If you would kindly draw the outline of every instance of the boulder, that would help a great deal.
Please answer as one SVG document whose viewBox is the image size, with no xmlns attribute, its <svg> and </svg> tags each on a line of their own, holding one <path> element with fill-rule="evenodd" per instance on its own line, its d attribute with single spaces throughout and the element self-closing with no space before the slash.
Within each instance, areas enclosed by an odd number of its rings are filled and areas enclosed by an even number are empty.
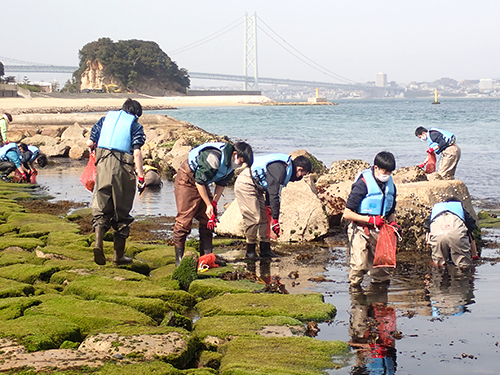
<svg viewBox="0 0 500 375">
<path fill-rule="evenodd" d="M 70 126 L 62 133 L 61 138 L 62 141 L 68 140 L 75 141 L 79 141 L 84 139 L 85 135 L 88 131 L 77 123 L 76 121 L 73 126 Z"/>
<path fill-rule="evenodd" d="M 416 166 L 412 166 L 410 167 L 404 167 L 400 168 L 393 172 L 393 180 L 395 184 L 409 183 L 422 181 L 426 181 L 428 180 L 427 176 L 422 169 Z"/>
<path fill-rule="evenodd" d="M 47 146 L 49 147 L 57 145 L 58 140 L 50 136 L 38 134 L 35 135 L 24 139 L 23 142 L 27 144 L 36 146 L 40 148 L 42 147 L 40 146 Z"/>
<path fill-rule="evenodd" d="M 70 147 L 68 144 L 62 143 L 61 144 L 47 145 L 41 146 L 39 147 L 40 151 L 48 157 L 67 157 L 69 153 Z"/>
<path fill-rule="evenodd" d="M 285 242 L 296 241 L 300 242 L 313 240 L 328 233 L 329 225 L 328 218 L 324 211 L 322 202 L 317 195 L 316 190 L 310 179 L 306 177 L 301 181 L 290 183 L 282 190 L 280 220 L 283 233 L 278 239 L 279 242 Z M 242 216 L 239 210 L 236 200 L 231 203 L 222 216 L 216 230 L 216 234 L 228 236 L 244 237 L 244 225 Z"/>
<path fill-rule="evenodd" d="M 52 138 L 60 137 L 67 128 L 67 126 L 44 126 L 41 130 L 40 134 L 45 136 L 54 137 Z"/>
<path fill-rule="evenodd" d="M 368 163 L 362 160 L 342 160 L 333 162 L 328 172 L 324 175 L 320 176 L 315 186 L 321 186 L 333 184 L 341 182 L 348 181 L 354 182 L 355 178 L 361 171 L 370 167 Z"/>
<path fill-rule="evenodd" d="M 166 154 L 164 161 L 171 167 L 177 170 L 183 162 L 187 159 L 188 155 L 192 148 L 192 147 L 185 138 L 181 137 L 175 143 L 171 151 Z"/>
<path fill-rule="evenodd" d="M 76 160 L 80 160 L 83 158 L 88 158 L 89 156 L 89 149 L 85 141 L 81 141 L 77 143 L 72 145 L 69 151 L 68 155 L 71 159 Z"/>
</svg>

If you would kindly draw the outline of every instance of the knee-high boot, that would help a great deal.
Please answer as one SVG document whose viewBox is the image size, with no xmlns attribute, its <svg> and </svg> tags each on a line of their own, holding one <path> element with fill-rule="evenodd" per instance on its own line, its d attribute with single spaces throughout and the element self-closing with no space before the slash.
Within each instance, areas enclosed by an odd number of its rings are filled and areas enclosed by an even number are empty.
<svg viewBox="0 0 500 375">
<path fill-rule="evenodd" d="M 175 255 L 176 259 L 175 264 L 176 267 L 179 266 L 180 263 L 183 257 L 184 253 L 184 247 L 178 248 L 179 247 L 175 247 Z"/>
<path fill-rule="evenodd" d="M 99 226 L 99 225 L 95 227 L 95 235 L 94 256 L 94 260 L 96 264 L 101 265 L 105 265 L 106 263 L 106 259 L 104 255 L 103 244 L 103 239 L 105 234 L 107 230 L 104 226 Z"/>
<path fill-rule="evenodd" d="M 212 231 L 205 227 L 203 229 L 200 225 L 199 232 L 199 238 L 200 236 L 199 247 L 200 255 L 202 256 L 213 252 L 213 247 L 212 243 L 213 233 Z"/>
<path fill-rule="evenodd" d="M 279 255 L 275 254 L 271 249 L 270 242 L 260 242 L 259 246 L 260 248 L 260 257 L 264 258 L 275 257 L 279 257 Z"/>
<path fill-rule="evenodd" d="M 124 265 L 129 264 L 133 262 L 133 259 L 128 257 L 124 256 L 125 250 L 126 238 L 115 234 L 114 237 L 114 255 L 113 262 L 117 265 Z"/>
<path fill-rule="evenodd" d="M 258 256 L 256 252 L 256 244 L 251 244 L 247 243 L 246 246 L 246 252 L 245 259 L 252 260 L 258 260 L 259 257 Z"/>
</svg>

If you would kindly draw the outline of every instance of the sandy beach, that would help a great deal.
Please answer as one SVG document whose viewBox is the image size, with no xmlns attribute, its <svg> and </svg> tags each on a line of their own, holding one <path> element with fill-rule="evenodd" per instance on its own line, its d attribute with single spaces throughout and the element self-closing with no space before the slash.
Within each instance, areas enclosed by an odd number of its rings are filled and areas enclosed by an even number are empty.
<svg viewBox="0 0 500 375">
<path fill-rule="evenodd" d="M 56 107 L 60 108 L 73 107 L 88 107 L 92 108 L 99 107 L 110 107 L 121 106 L 125 100 L 123 96 L 112 98 L 107 97 L 101 98 L 92 95 L 92 97 L 81 97 L 62 98 L 46 97 L 24 98 L 20 97 L 16 98 L 0 98 L 0 112 L 12 112 L 21 111 L 27 109 L 38 109 Z M 153 97 L 141 95 L 131 95 L 144 106 L 175 108 L 179 107 L 214 106 L 233 106 L 256 105 L 271 101 L 270 99 L 264 96 L 189 96 L 167 97 Z"/>
</svg>

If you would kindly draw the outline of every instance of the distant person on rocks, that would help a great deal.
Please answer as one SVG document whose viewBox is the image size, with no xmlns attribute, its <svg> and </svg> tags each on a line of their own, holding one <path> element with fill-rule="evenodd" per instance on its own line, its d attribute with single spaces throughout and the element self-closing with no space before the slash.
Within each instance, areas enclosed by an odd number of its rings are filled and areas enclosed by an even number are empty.
<svg viewBox="0 0 500 375">
<path fill-rule="evenodd" d="M 270 238 L 266 235 L 269 225 L 267 217 L 269 213 L 272 218 L 272 231 L 279 237 L 281 233 L 279 220 L 281 197 L 281 190 L 291 181 L 299 181 L 312 170 L 311 161 L 305 156 L 299 156 L 293 159 L 287 154 L 276 153 L 256 157 L 252 166 L 242 171 L 236 180 L 234 189 L 237 202 L 244 221 L 246 241 L 246 258 L 250 260 L 259 259 L 256 250 L 257 240 L 259 243 L 260 257 L 278 257 L 270 248 Z"/>
<path fill-rule="evenodd" d="M 2 117 L 0 119 L 0 134 L 2 139 L 1 140 L 1 145 L 4 145 L 9 143 L 7 136 L 7 132 L 10 122 L 12 122 L 12 115 L 9 113 L 4 113 Z"/>
<path fill-rule="evenodd" d="M 398 231 L 402 230 L 395 220 L 396 196 L 396 189 L 391 176 L 396 166 L 394 155 L 386 151 L 376 154 L 374 161 L 374 166 L 361 172 L 357 179 L 352 186 L 351 192 L 348 198 L 343 216 L 347 220 L 351 221 L 348 227 L 350 266 L 349 280 L 352 287 L 359 287 L 366 272 L 370 275 L 373 283 L 389 283 L 391 277 L 386 267 L 373 268 L 374 256 L 379 234 L 378 228 L 387 222 Z"/>
<path fill-rule="evenodd" d="M 454 179 L 456 168 L 461 156 L 461 150 L 456 143 L 456 138 L 453 133 L 443 130 L 435 128 L 431 128 L 428 130 L 423 127 L 418 127 L 415 131 L 415 135 L 423 141 L 428 141 L 427 157 L 424 163 L 420 164 L 419 167 L 423 168 L 429 159 L 431 153 L 435 152 L 438 155 L 442 155 L 437 174 L 441 179 L 450 180 Z"/>
<path fill-rule="evenodd" d="M 175 221 L 173 238 L 176 257 L 176 267 L 180 262 L 184 253 L 186 239 L 191 231 L 193 217 L 199 221 L 199 250 L 201 256 L 212 253 L 212 239 L 217 220 L 217 204 L 225 188 L 234 176 L 234 171 L 245 163 L 251 166 L 253 162 L 253 152 L 250 146 L 244 142 L 239 142 L 234 145 L 228 143 L 217 142 L 203 144 L 191 150 L 187 159 L 179 168 L 175 179 L 174 190 L 178 214 Z M 215 190 L 213 195 L 210 189 L 211 183 L 215 183 Z"/>
<path fill-rule="evenodd" d="M 424 223 L 424 228 L 428 231 L 427 238 L 432 250 L 432 255 L 433 263 L 438 266 L 443 266 L 449 263 L 462 267 L 472 265 L 472 259 L 478 259 L 476 245 L 473 236 L 473 232 L 476 224 L 474 218 L 463 208 L 463 204 L 458 198 L 452 197 L 443 202 L 436 203 L 433 208 L 431 214 Z"/>
<path fill-rule="evenodd" d="M 22 165 L 21 159 L 21 155 L 17 143 L 8 143 L 0 148 L 0 171 L 2 172 L 0 176 L 1 179 L 6 182 L 12 182 L 8 177 L 9 174 L 17 169 L 20 173 L 22 182 L 30 182 L 29 170 Z"/>
<path fill-rule="evenodd" d="M 140 194 L 144 189 L 143 158 L 141 148 L 144 144 L 146 139 L 142 125 L 137 121 L 142 114 L 142 106 L 138 101 L 127 98 L 120 111 L 110 111 L 93 126 L 87 145 L 92 149 L 96 148 L 96 160 L 97 174 L 92 205 L 93 224 L 95 231 L 94 262 L 103 266 L 106 262 L 103 249 L 103 237 L 110 227 L 114 227 L 114 254 L 113 261 L 115 265 L 122 265 L 132 263 L 132 259 L 124 255 L 125 251 L 126 240 L 129 236 L 130 226 L 134 219 L 130 214 L 135 196 L 137 174 L 137 188 Z"/>
<path fill-rule="evenodd" d="M 145 165 L 144 167 L 145 185 L 147 187 L 155 187 L 160 188 L 163 184 L 161 178 L 160 173 L 158 169 L 154 167 L 149 165 Z"/>
<path fill-rule="evenodd" d="M 28 170 L 30 170 L 31 175 L 37 176 L 38 172 L 35 166 L 35 160 L 39 166 L 43 169 L 47 164 L 47 156 L 41 153 L 38 147 L 31 145 L 27 145 L 23 143 L 19 143 L 19 148 L 21 156 L 21 161 L 24 167 Z"/>
</svg>

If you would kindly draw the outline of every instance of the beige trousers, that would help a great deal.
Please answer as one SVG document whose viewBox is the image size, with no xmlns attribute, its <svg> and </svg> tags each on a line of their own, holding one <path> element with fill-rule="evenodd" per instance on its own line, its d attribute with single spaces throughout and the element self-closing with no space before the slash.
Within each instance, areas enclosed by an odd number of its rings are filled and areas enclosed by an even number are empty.
<svg viewBox="0 0 500 375">
<path fill-rule="evenodd" d="M 369 229 L 369 235 L 366 234 L 364 227 L 358 226 L 355 223 L 351 222 L 348 227 L 348 232 L 350 260 L 350 267 L 349 280 L 352 285 L 359 285 L 363 280 L 364 274 L 368 273 L 375 283 L 385 282 L 390 280 L 390 275 L 388 269 L 385 267 L 374 268 L 373 265 L 375 251 L 378 239 L 378 231 L 374 229 Z"/>
<path fill-rule="evenodd" d="M 456 168 L 461 156 L 461 149 L 455 144 L 446 148 L 442 153 L 442 158 L 439 164 L 438 174 L 441 178 L 446 180 L 450 180 L 454 179 Z"/>
<path fill-rule="evenodd" d="M 438 265 L 444 265 L 450 257 L 453 263 L 457 266 L 468 266 L 472 265 L 471 248 L 467 232 L 467 228 L 464 222 L 457 216 L 449 212 L 444 212 L 431 222 L 430 229 L 429 244 L 431 245 L 433 262 Z"/>
<path fill-rule="evenodd" d="M 270 240 L 266 235 L 267 226 L 268 226 L 265 207 L 265 194 L 262 188 L 258 187 L 251 176 L 250 172 L 250 168 L 246 168 L 241 172 L 236 181 L 234 186 L 234 190 L 237 202 L 244 221 L 246 241 L 250 244 L 256 244 L 258 241 L 263 242 L 269 242 Z"/>
</svg>

